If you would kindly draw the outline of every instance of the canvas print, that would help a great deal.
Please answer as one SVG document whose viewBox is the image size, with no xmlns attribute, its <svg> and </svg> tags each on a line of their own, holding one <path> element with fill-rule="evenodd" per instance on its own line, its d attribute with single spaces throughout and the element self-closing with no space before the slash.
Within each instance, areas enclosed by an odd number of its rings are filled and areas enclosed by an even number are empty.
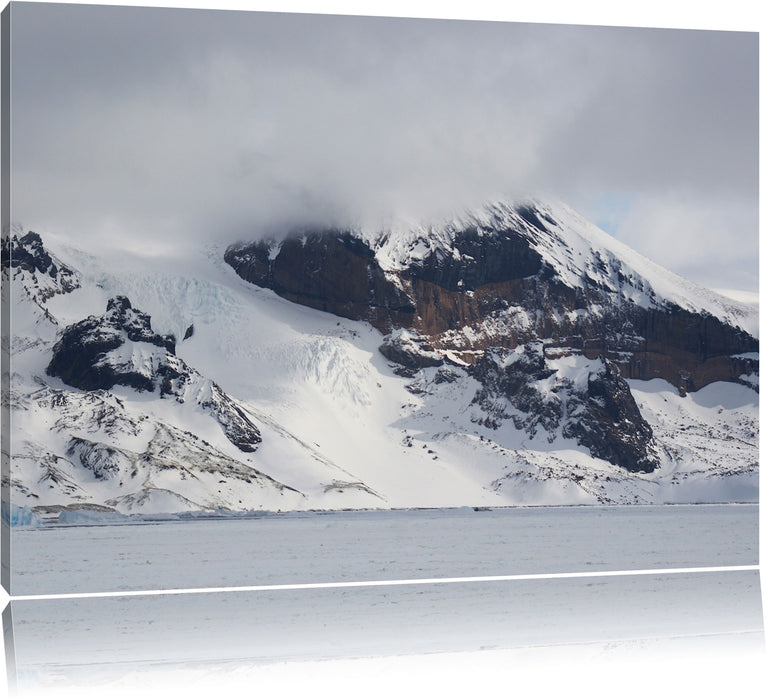
<svg viewBox="0 0 776 700">
<path fill-rule="evenodd" d="M 3 585 L 15 595 L 32 595 L 757 565 L 759 452 L 758 163 L 758 37 L 755 33 L 12 3 L 3 14 Z M 724 590 L 759 592 L 755 570 Z"/>
</svg>

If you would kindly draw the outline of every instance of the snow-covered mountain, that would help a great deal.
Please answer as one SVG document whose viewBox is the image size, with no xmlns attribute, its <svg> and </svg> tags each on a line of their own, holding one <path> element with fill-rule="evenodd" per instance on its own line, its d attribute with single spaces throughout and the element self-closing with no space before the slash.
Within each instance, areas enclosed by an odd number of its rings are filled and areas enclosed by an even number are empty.
<svg viewBox="0 0 776 700">
<path fill-rule="evenodd" d="M 531 201 L 517 205 L 493 204 L 432 226 L 403 224 L 388 230 L 304 230 L 229 246 L 184 252 L 174 258 L 84 251 L 62 235 L 14 231 L 3 242 L 3 276 L 11 295 L 11 483 L 13 504 L 52 513 L 73 508 L 113 509 L 126 513 L 215 509 L 242 510 L 472 506 L 548 503 L 625 503 L 756 500 L 758 463 L 757 306 L 737 303 L 671 274 L 604 234 L 562 204 Z"/>
</svg>

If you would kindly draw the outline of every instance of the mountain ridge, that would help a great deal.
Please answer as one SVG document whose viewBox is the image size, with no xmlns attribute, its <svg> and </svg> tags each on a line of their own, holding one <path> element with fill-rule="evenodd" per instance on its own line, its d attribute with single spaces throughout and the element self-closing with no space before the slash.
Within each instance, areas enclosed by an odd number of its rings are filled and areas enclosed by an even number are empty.
<svg viewBox="0 0 776 700">
<path fill-rule="evenodd" d="M 291 301 L 349 318 L 368 321 L 385 334 L 402 329 L 418 332 L 425 343 L 444 355 L 470 365 L 490 345 L 510 347 L 540 339 L 553 348 L 571 348 L 593 359 L 603 352 L 627 377 L 645 379 L 664 377 L 683 391 L 698 389 L 716 380 L 735 381 L 738 376 L 750 374 L 751 368 L 731 357 L 757 350 L 757 314 L 753 308 L 725 298 L 668 272 L 588 223 L 563 204 L 558 212 L 535 201 L 514 206 L 495 204 L 445 224 L 420 228 L 410 226 L 396 232 L 333 229 L 292 231 L 287 238 L 231 245 L 223 257 L 246 281 L 272 290 Z M 640 268 L 654 275 L 649 279 L 638 272 Z"/>
<path fill-rule="evenodd" d="M 288 285 L 302 279 L 308 288 L 274 291 L 238 276 L 221 251 L 190 251 L 183 259 L 101 255 L 95 250 L 79 251 L 77 239 L 40 235 L 41 256 L 70 271 L 79 286 L 50 296 L 50 265 L 26 265 L 12 254 L 14 236 L 4 239 L 3 281 L 12 291 L 12 488 L 14 503 L 49 514 L 91 504 L 125 513 L 223 509 L 227 511 L 408 507 L 495 506 L 559 503 L 646 503 L 757 499 L 757 340 L 709 314 L 641 307 L 627 311 L 584 309 L 576 302 L 611 299 L 612 292 L 591 283 L 580 291 L 565 284 L 515 230 L 502 238 L 505 249 L 513 248 L 522 278 L 483 281 L 509 269 L 487 250 L 488 270 L 460 266 L 448 245 L 440 262 L 415 255 L 405 269 L 384 270 L 367 240 L 336 241 L 343 231 L 292 232 L 290 242 L 264 241 L 260 247 Z M 699 321 L 745 341 L 725 348 L 717 364 L 684 379 L 667 371 L 654 378 L 633 378 L 628 370 L 640 348 L 613 343 L 632 342 L 623 323 L 598 345 L 563 329 L 600 330 L 613 320 L 680 324 Z M 101 386 L 75 386 L 60 372 L 46 373 L 63 338 L 91 318 L 80 330 L 121 334 L 120 347 L 99 353 L 85 364 L 146 371 L 153 390 L 110 381 Z M 248 453 L 231 440 L 217 416 L 188 390 L 195 385 L 218 387 L 261 436 Z M 299 302 L 303 294 L 324 289 L 340 292 L 322 308 Z M 138 334 L 110 321 L 110 307 L 132 313 Z M 475 252 L 482 239 L 475 230 L 461 255 Z M 533 237 L 542 232 L 527 219 L 524 226 Z M 460 292 L 456 272 L 469 271 Z M 160 356 L 146 367 L 148 353 Z"/>
<path fill-rule="evenodd" d="M 308 225 L 298 228 L 290 227 L 280 236 L 277 231 L 267 236 L 272 250 L 270 257 L 276 259 L 286 239 L 301 238 L 323 231 L 331 235 L 346 234 L 366 244 L 375 254 L 375 260 L 385 273 L 401 272 L 431 254 L 447 251 L 455 252 L 456 237 L 460 232 L 475 230 L 480 234 L 512 228 L 529 234 L 528 242 L 543 261 L 553 264 L 561 271 L 560 278 L 570 287 L 584 286 L 586 275 L 598 275 L 596 251 L 615 255 L 630 272 L 641 278 L 641 286 L 633 290 L 640 301 L 672 303 L 691 312 L 706 311 L 733 325 L 739 324 L 742 329 L 753 335 L 758 335 L 756 311 L 748 303 L 739 301 L 690 281 L 664 268 L 591 223 L 575 210 L 559 200 L 545 196 L 541 198 L 503 199 L 492 200 L 477 208 L 465 208 L 457 214 L 432 220 L 397 220 L 387 227 L 339 226 L 328 225 L 318 228 Z M 648 280 L 648 287 L 657 284 L 657 288 L 645 292 L 643 283 Z M 560 231 L 564 235 L 561 242 L 555 234 Z"/>
</svg>

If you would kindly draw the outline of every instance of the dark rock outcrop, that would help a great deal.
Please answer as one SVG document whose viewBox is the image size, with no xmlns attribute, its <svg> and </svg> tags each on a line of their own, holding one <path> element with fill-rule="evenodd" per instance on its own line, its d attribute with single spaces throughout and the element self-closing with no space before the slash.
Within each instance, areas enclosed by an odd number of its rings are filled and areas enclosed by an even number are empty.
<svg viewBox="0 0 776 700">
<path fill-rule="evenodd" d="M 387 278 L 376 260 L 374 252 L 363 242 L 349 233 L 337 229 L 320 232 L 294 233 L 280 244 L 264 241 L 228 248 L 223 259 L 243 278 L 261 287 L 271 289 L 288 300 L 354 320 L 366 320 L 379 328 L 388 329 L 394 325 L 409 326 L 415 313 L 415 307 L 408 295 Z"/>
<path fill-rule="evenodd" d="M 40 235 L 31 231 L 22 236 L 12 235 L 2 237 L 1 258 L 2 269 L 11 271 L 11 274 L 26 273 L 29 277 L 28 294 L 40 304 L 55 295 L 68 293 L 80 287 L 80 283 L 77 273 L 50 254 L 43 245 Z"/>
<path fill-rule="evenodd" d="M 456 255 L 437 249 L 420 261 L 413 261 L 408 268 L 409 276 L 453 292 L 471 291 L 483 286 L 537 275 L 542 267 L 541 257 L 530 246 L 521 232 L 508 230 L 500 231 L 489 228 L 467 227 L 456 236 L 455 243 Z"/>
<path fill-rule="evenodd" d="M 219 423 L 228 439 L 243 452 L 254 452 L 262 440 L 259 431 L 241 408 L 216 384 L 212 382 L 210 397 L 200 402 L 201 407 L 209 411 Z"/>
<path fill-rule="evenodd" d="M 445 358 L 427 342 L 416 333 L 404 331 L 387 336 L 383 344 L 379 347 L 379 351 L 390 361 L 399 365 L 410 373 L 425 367 L 441 366 Z"/>
<path fill-rule="evenodd" d="M 128 386 L 142 391 L 153 391 L 157 386 L 152 366 L 139 367 L 130 362 L 110 361 L 108 354 L 122 347 L 127 341 L 147 343 L 171 354 L 175 353 L 175 339 L 171 336 L 162 336 L 152 331 L 149 315 L 133 308 L 127 297 L 118 296 L 109 300 L 105 314 L 99 317 L 93 316 L 67 327 L 53 349 L 52 358 L 46 370 L 49 375 L 58 377 L 71 386 L 89 391 L 112 388 L 116 385 Z"/>
<path fill-rule="evenodd" d="M 78 437 L 72 437 L 68 443 L 67 456 L 73 458 L 77 458 L 84 467 L 91 471 L 98 480 L 108 480 L 130 465 L 132 460 L 126 451 L 116 447 Z"/>
<path fill-rule="evenodd" d="M 652 472 L 659 467 L 659 460 L 655 452 L 652 429 L 642 416 L 627 384 L 614 364 L 604 360 L 602 370 L 589 374 L 586 394 L 577 397 L 577 401 L 569 402 L 571 414 L 563 430 L 564 437 L 571 437 L 590 450 L 592 456 L 603 459 L 633 472 Z"/>
<path fill-rule="evenodd" d="M 227 438 L 243 452 L 254 452 L 262 441 L 260 431 L 237 404 L 215 383 L 203 377 L 175 354 L 175 338 L 170 335 L 161 335 L 153 331 L 149 315 L 133 307 L 125 296 L 116 296 L 108 302 L 105 314 L 91 317 L 67 327 L 54 347 L 47 371 L 48 375 L 58 377 L 71 386 L 87 391 L 110 390 L 119 385 L 142 391 L 157 391 L 161 398 L 169 397 L 181 403 L 193 401 L 219 423 Z M 101 464 L 109 463 L 102 455 Z"/>
<path fill-rule="evenodd" d="M 548 214 L 528 206 L 518 208 L 521 217 L 499 226 L 467 226 L 449 232 L 449 241 L 388 274 L 379 266 L 374 251 L 354 233 L 340 230 L 293 235 L 286 240 L 233 245 L 223 257 L 246 281 L 272 290 L 289 300 L 356 320 L 365 320 L 386 334 L 400 328 L 412 330 L 437 352 L 452 351 L 464 363 L 475 364 L 489 346 L 512 348 L 539 340 L 559 353 L 576 352 L 592 360 L 600 356 L 615 363 L 624 377 L 646 380 L 662 377 L 683 391 L 694 391 L 714 381 L 739 381 L 739 376 L 752 372 L 752 365 L 735 356 L 758 351 L 759 341 L 743 330 L 706 313 L 692 312 L 667 302 L 656 303 L 649 282 L 631 274 L 618 260 L 593 250 L 592 268 L 597 278 L 586 272 L 578 286 L 564 282 L 564 277 L 536 252 L 553 221 Z M 400 363 L 390 340 L 384 348 Z M 638 303 L 631 299 L 626 289 L 644 298 Z M 563 246 L 556 235 L 552 245 Z M 407 356 L 409 370 L 415 358 Z"/>
<path fill-rule="evenodd" d="M 614 364 L 605 360 L 592 364 L 586 382 L 581 386 L 567 378 L 556 376 L 557 371 L 549 368 L 540 343 L 533 343 L 514 351 L 503 348 L 489 348 L 479 362 L 468 372 L 482 384 L 471 403 L 478 405 L 485 415 L 478 422 L 495 430 L 507 419 L 533 439 L 541 427 L 550 443 L 560 436 L 573 439 L 590 450 L 591 455 L 633 472 L 652 472 L 659 466 L 650 426 L 642 416 L 626 382 Z"/>
<path fill-rule="evenodd" d="M 472 403 L 479 405 L 487 415 L 482 422 L 488 428 L 498 428 L 503 421 L 510 420 L 517 429 L 525 431 L 531 437 L 535 437 L 540 426 L 548 432 L 549 439 L 553 440 L 563 413 L 563 402 L 557 394 L 540 391 L 537 383 L 549 378 L 556 373 L 547 366 L 540 343 L 526 345 L 518 351 L 498 347 L 488 348 L 478 363 L 469 369 L 469 373 L 480 382 L 482 388 L 476 393 Z M 509 403 L 504 406 L 503 399 Z"/>
</svg>

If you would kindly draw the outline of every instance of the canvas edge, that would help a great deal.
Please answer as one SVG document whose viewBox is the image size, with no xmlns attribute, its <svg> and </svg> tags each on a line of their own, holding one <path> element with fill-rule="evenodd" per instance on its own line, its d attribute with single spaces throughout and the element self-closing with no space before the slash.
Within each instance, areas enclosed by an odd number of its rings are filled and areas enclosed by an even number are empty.
<svg viewBox="0 0 776 700">
<path fill-rule="evenodd" d="M 10 371 L 11 367 L 10 346 L 10 259 L 3 264 L 0 287 L 0 338 L 1 342 L 0 361 L 1 388 L 0 399 L 0 498 L 2 510 L 0 521 L 0 585 L 10 594 L 11 590 L 10 571 L 11 548 L 10 525 L 10 484 L 11 480 L 10 467 Z M 2 10 L 0 36 L 0 98 L 2 106 L 0 110 L 0 228 L 2 232 L 2 242 L 4 248 L 10 235 L 10 178 L 11 172 L 10 159 L 10 71 L 11 49 L 11 3 Z"/>
</svg>

